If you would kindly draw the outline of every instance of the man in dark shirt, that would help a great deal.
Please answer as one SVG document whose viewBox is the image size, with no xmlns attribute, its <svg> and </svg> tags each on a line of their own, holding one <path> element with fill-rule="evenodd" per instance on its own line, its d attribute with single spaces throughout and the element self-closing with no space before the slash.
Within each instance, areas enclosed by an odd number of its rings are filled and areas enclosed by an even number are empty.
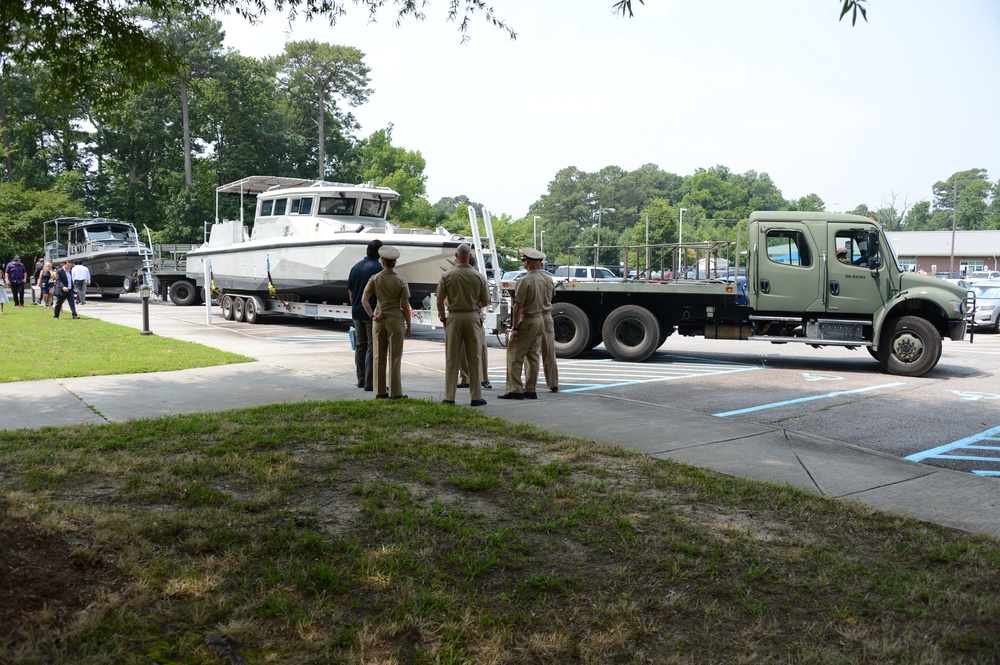
<svg viewBox="0 0 1000 665">
<path fill-rule="evenodd" d="M 72 314 L 73 319 L 79 318 L 76 311 L 74 287 L 74 282 L 72 276 L 72 261 L 66 260 L 61 268 L 57 271 L 54 288 L 56 296 L 56 302 L 54 310 L 54 318 L 58 319 L 60 315 L 63 302 L 68 301 Z"/>
<path fill-rule="evenodd" d="M 44 265 L 44 259 L 39 258 L 36 263 L 29 287 L 31 288 L 32 296 L 32 304 L 41 305 L 41 299 L 36 296 L 35 286 L 39 284 L 40 275 Z"/>
<path fill-rule="evenodd" d="M 361 296 L 371 277 L 382 270 L 379 258 L 379 250 L 383 243 L 376 238 L 367 245 L 366 257 L 353 266 L 349 275 L 348 286 L 350 302 L 352 306 L 352 317 L 355 330 L 355 358 L 358 386 L 366 391 L 373 391 L 373 321 L 365 310 L 361 301 Z M 374 307 L 374 296 L 369 303 Z"/>
<path fill-rule="evenodd" d="M 13 295 L 14 303 L 14 307 L 24 307 L 24 289 L 27 276 L 27 269 L 21 262 L 19 256 L 14 256 L 13 260 L 6 265 L 5 272 L 5 281 L 10 287 Z"/>
</svg>

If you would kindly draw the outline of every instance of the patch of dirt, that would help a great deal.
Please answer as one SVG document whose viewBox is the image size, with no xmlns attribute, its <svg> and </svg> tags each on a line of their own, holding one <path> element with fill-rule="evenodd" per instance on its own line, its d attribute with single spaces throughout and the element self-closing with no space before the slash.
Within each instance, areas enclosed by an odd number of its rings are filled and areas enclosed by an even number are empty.
<svg viewBox="0 0 1000 665">
<path fill-rule="evenodd" d="M 0 637 L 14 637 L 20 628 L 33 624 L 58 625 L 67 621 L 77 612 L 87 607 L 101 591 L 114 583 L 114 571 L 105 560 L 81 541 L 69 540 L 63 535 L 42 531 L 36 526 L 21 520 L 0 516 Z"/>
</svg>

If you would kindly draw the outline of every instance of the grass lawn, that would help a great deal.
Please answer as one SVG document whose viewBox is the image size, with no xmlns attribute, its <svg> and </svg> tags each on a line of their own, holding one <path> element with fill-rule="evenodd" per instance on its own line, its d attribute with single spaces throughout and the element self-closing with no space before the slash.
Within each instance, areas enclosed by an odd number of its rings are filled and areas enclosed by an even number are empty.
<svg viewBox="0 0 1000 665">
<path fill-rule="evenodd" d="M 294 404 L 108 425 L 0 432 L 0 663 L 915 663 L 996 662 L 1000 653 L 1000 542 L 765 483 L 737 479 L 490 418 L 470 409 L 408 400 Z"/>
<path fill-rule="evenodd" d="M 192 343 L 151 335 L 141 335 L 138 330 L 88 317 L 84 314 L 86 307 L 78 308 L 81 317 L 74 321 L 66 305 L 59 319 L 54 319 L 51 309 L 30 304 L 17 310 L 9 304 L 0 320 L 0 328 L 6 341 L 3 361 L 0 365 L 0 382 L 26 381 L 43 379 L 168 371 L 254 361 L 250 358 Z"/>
</svg>

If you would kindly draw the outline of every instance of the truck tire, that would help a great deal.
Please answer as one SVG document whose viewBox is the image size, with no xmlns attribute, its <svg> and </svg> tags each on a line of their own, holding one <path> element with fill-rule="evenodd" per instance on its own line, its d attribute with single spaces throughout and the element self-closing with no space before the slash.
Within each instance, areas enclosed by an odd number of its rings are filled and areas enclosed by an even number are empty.
<svg viewBox="0 0 1000 665">
<path fill-rule="evenodd" d="M 233 320 L 237 322 L 244 322 L 245 316 L 246 301 L 242 297 L 234 296 L 233 305 Z"/>
<path fill-rule="evenodd" d="M 171 301 L 178 306 L 188 306 L 196 303 L 198 296 L 198 291 L 193 282 L 185 279 L 181 279 L 173 283 L 170 288 Z"/>
<path fill-rule="evenodd" d="M 612 356 L 622 361 L 639 362 L 646 360 L 659 347 L 661 331 L 658 319 L 647 309 L 634 305 L 623 305 L 612 311 L 605 321 L 603 327 L 604 346 Z"/>
<path fill-rule="evenodd" d="M 256 298 L 252 297 L 245 298 L 244 315 L 244 319 L 247 324 L 255 324 L 259 322 L 261 314 L 260 313 L 262 308 Z"/>
<path fill-rule="evenodd" d="M 555 333 L 555 352 L 557 357 L 570 358 L 576 357 L 588 349 L 588 344 L 592 335 L 590 319 L 584 311 L 577 306 L 567 303 L 553 303 L 552 314 Z"/>
<path fill-rule="evenodd" d="M 233 313 L 234 301 L 234 296 L 226 294 L 222 298 L 220 303 L 223 319 L 227 321 L 233 320 L 234 312 Z"/>
<path fill-rule="evenodd" d="M 883 330 L 878 351 L 878 359 L 883 368 L 891 374 L 905 376 L 921 376 L 934 368 L 939 361 L 942 349 L 942 342 L 940 334 L 932 324 L 925 319 L 914 316 L 904 316 L 888 322 Z"/>
</svg>

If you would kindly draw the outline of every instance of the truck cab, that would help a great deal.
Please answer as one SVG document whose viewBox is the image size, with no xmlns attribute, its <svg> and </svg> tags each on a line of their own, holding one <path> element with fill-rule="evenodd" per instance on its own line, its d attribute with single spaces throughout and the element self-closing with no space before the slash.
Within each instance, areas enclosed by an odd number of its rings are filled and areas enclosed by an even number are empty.
<svg viewBox="0 0 1000 665">
<path fill-rule="evenodd" d="M 826 344 L 865 346 L 893 374 L 922 375 L 937 363 L 941 350 L 941 337 L 962 340 L 966 327 L 964 300 L 966 294 L 963 288 L 931 277 L 903 271 L 881 226 L 872 219 L 856 215 L 792 212 L 755 212 L 750 216 L 747 298 L 754 332 L 752 338 Z"/>
</svg>

